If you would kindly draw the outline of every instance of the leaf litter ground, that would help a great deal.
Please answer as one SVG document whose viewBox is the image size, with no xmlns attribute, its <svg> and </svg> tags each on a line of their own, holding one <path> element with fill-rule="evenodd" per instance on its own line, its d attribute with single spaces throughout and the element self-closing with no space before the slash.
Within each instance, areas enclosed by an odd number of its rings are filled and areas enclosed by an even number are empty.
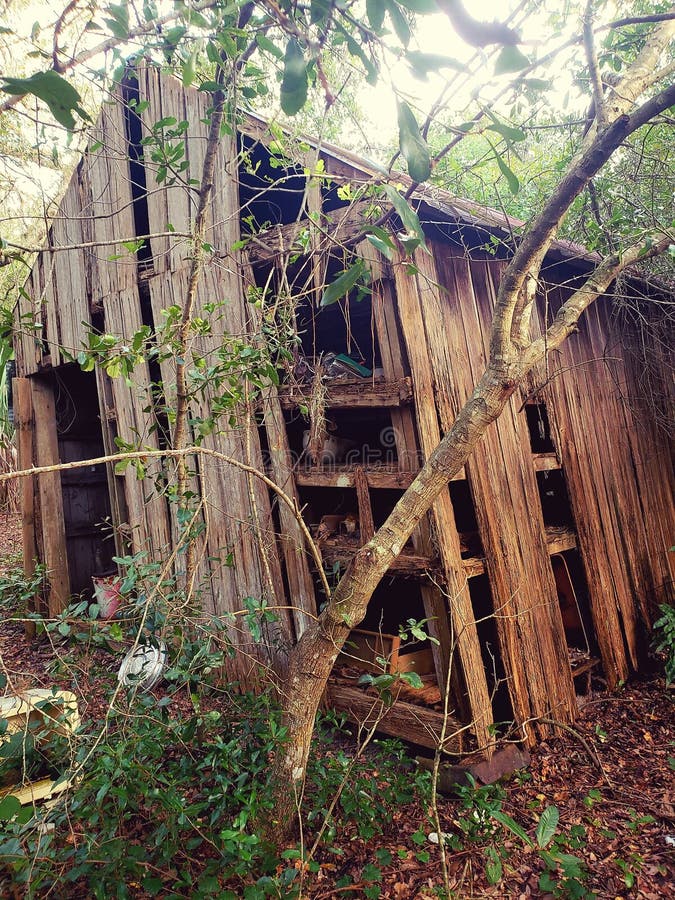
<svg viewBox="0 0 675 900">
<path fill-rule="evenodd" d="M 439 797 L 441 830 L 462 840 L 461 848 L 447 851 L 448 874 L 453 898 L 536 898 L 563 897 L 633 898 L 651 900 L 675 896 L 675 732 L 672 715 L 675 692 L 667 688 L 662 676 L 655 674 L 634 680 L 615 693 L 592 693 L 585 701 L 574 731 L 538 744 L 528 768 L 501 782 L 505 792 L 500 808 L 533 838 L 543 810 L 554 805 L 560 813 L 553 846 L 580 860 L 587 873 L 575 883 L 558 870 L 548 888 L 539 886 L 544 865 L 539 851 L 502 827 L 490 838 L 495 822 L 489 822 L 482 836 L 479 828 L 466 838 L 467 820 L 473 813 L 454 797 Z M 403 900 L 444 896 L 439 848 L 426 837 L 435 830 L 424 802 L 393 804 L 382 832 L 366 840 L 358 836 L 355 825 L 343 825 L 328 845 L 317 851 L 318 872 L 306 873 L 302 895 L 310 900 L 355 897 L 377 897 Z M 59 649 L 47 640 L 26 641 L 21 623 L 5 620 L 0 629 L 0 652 L 3 668 L 15 690 L 54 685 L 49 669 Z M 86 660 L 57 686 L 75 691 L 83 720 L 99 721 L 106 711 L 106 697 L 90 676 Z M 21 561 L 20 520 L 2 515 L 0 523 L 0 575 Z M 334 746 L 320 744 L 320 753 L 353 752 L 353 743 L 342 733 Z M 500 851 L 502 871 L 500 883 L 490 884 L 491 846 Z M 173 715 L 189 715 L 191 707 L 188 697 L 173 704 Z M 305 845 L 311 845 L 316 825 L 305 824 Z M 71 897 L 88 896 L 73 884 L 68 890 Z M 373 756 L 373 775 L 377 778 L 377 758 Z M 130 841 L 143 836 L 129 834 Z"/>
</svg>

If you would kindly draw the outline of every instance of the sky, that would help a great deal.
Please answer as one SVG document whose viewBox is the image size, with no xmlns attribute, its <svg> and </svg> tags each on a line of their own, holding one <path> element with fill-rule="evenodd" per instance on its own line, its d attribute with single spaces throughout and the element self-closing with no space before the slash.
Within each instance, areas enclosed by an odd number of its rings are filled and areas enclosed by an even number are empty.
<svg viewBox="0 0 675 900">
<path fill-rule="evenodd" d="M 359 77 L 358 103 L 363 113 L 358 125 L 344 123 L 344 143 L 351 148 L 378 157 L 396 142 L 397 129 L 396 100 L 391 88 L 407 99 L 421 122 L 450 79 L 450 86 L 446 98 L 452 109 L 452 120 L 458 124 L 464 120 L 462 113 L 476 90 L 486 100 L 502 87 L 504 77 L 495 79 L 491 76 L 498 50 L 477 51 L 459 39 L 444 14 L 418 16 L 418 32 L 411 46 L 424 52 L 448 56 L 467 66 L 468 74 L 446 69 L 437 75 L 430 74 L 425 81 L 414 77 L 405 63 L 392 54 L 377 86 L 370 87 Z M 47 66 L 44 58 L 31 59 L 26 55 L 31 48 L 31 32 L 42 27 L 41 44 L 49 48 L 54 23 L 63 10 L 63 0 L 11 0 L 3 5 L 0 0 L 0 23 L 20 32 L 26 40 L 18 54 L 26 73 Z M 527 16 L 522 34 L 525 42 L 522 48 L 528 56 L 543 52 L 540 35 L 550 33 L 550 26 L 546 21 L 550 13 L 560 9 L 560 0 L 538 0 L 539 13 Z M 505 21 L 513 14 L 513 23 L 519 25 L 522 19 L 518 12 L 524 0 L 503 0 L 500 4 L 482 4 L 479 8 L 493 15 L 498 8 L 500 20 Z M 557 66 L 553 74 L 557 82 L 549 100 L 559 104 L 570 83 L 564 66 Z M 73 162 L 76 153 L 69 153 L 63 134 L 53 132 L 46 135 L 45 152 L 50 153 L 50 139 L 56 138 L 64 163 Z M 57 180 L 52 167 L 48 167 L 37 179 L 50 195 Z M 102 36 L 93 33 L 81 37 L 78 49 L 83 49 L 88 42 L 98 43 Z M 24 178 L 23 190 L 34 190 Z M 103 61 L 94 59 L 90 64 L 99 66 Z M 469 9 L 476 13 L 476 4 L 468 4 Z M 36 173 L 31 171 L 28 176 L 33 180 Z"/>
</svg>

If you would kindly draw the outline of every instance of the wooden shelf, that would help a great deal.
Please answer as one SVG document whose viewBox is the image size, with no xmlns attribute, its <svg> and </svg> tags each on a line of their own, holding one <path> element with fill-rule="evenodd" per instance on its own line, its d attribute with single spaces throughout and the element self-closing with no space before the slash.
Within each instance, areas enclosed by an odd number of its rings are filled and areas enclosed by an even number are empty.
<svg viewBox="0 0 675 900">
<path fill-rule="evenodd" d="M 428 572 L 440 577 L 440 560 L 403 551 L 390 567 L 389 572 L 393 574 L 421 576 Z M 346 564 L 362 544 L 358 538 L 340 536 L 327 538 L 320 545 L 323 558 L 329 565 L 338 562 Z M 547 527 L 546 532 L 549 554 L 553 555 L 577 547 L 576 535 L 572 530 L 560 527 Z M 467 578 L 475 577 L 484 574 L 486 570 L 485 559 L 479 556 L 473 556 L 461 560 Z"/>
<path fill-rule="evenodd" d="M 318 466 L 297 468 L 295 475 L 295 479 L 297 487 L 325 487 L 350 488 L 355 486 L 354 466 L 348 465 L 322 467 Z M 404 490 L 408 488 L 416 476 L 416 472 L 402 471 L 393 466 L 381 465 L 361 466 L 366 476 L 368 487 L 384 489 L 399 489 Z M 461 469 L 451 480 L 463 480 L 465 476 L 465 470 Z"/>
<path fill-rule="evenodd" d="M 334 409 L 359 408 L 395 408 L 412 402 L 412 387 L 410 378 L 404 378 L 397 381 L 387 381 L 381 378 L 342 378 L 326 380 L 327 395 L 325 407 Z M 282 385 L 278 391 L 279 399 L 283 409 L 292 409 L 309 403 L 311 384 L 290 386 Z"/>
<path fill-rule="evenodd" d="M 546 527 L 546 537 L 549 554 L 552 555 L 564 552 L 568 550 L 576 548 L 577 544 L 576 533 L 570 529 L 563 527 Z M 463 560 L 463 565 L 468 578 L 483 574 L 486 570 L 485 565 L 485 559 L 481 557 L 471 557 Z"/>
<path fill-rule="evenodd" d="M 355 486 L 354 466 L 345 465 L 325 468 L 317 467 L 298 468 L 295 478 L 298 487 L 326 487 L 351 488 Z M 415 477 L 415 473 L 400 471 L 392 466 L 363 466 L 369 488 L 376 488 L 407 489 Z"/>
<path fill-rule="evenodd" d="M 436 577 L 440 577 L 440 562 L 436 559 L 418 555 L 404 550 L 393 562 L 387 573 L 393 574 L 422 576 L 427 572 L 433 573 Z M 353 537 L 342 536 L 327 538 L 319 543 L 323 560 L 329 564 L 340 563 L 348 563 L 352 557 L 361 546 L 361 540 Z"/>
<path fill-rule="evenodd" d="M 550 556 L 551 555 L 577 548 L 577 537 L 574 531 L 566 527 L 548 526 L 546 530 L 547 543 Z"/>
<path fill-rule="evenodd" d="M 591 657 L 586 660 L 576 663 L 572 661 L 570 663 L 572 675 L 574 679 L 583 675 L 587 674 L 600 664 L 600 659 L 593 657 Z"/>
<path fill-rule="evenodd" d="M 327 704 L 338 712 L 344 712 L 352 721 L 369 726 L 375 724 L 377 716 L 382 715 L 382 719 L 377 724 L 378 731 L 400 738 L 414 744 L 433 749 L 437 748 L 443 729 L 444 717 L 442 713 L 424 706 L 396 699 L 390 708 L 384 708 L 373 693 L 362 689 L 328 682 Z M 461 736 L 464 730 L 460 722 L 450 716 L 444 732 L 449 735 L 444 744 L 446 752 L 464 752 Z"/>
<path fill-rule="evenodd" d="M 548 452 L 546 453 L 533 453 L 532 456 L 534 467 L 536 471 L 542 471 L 561 470 L 561 464 L 555 452 Z"/>
</svg>

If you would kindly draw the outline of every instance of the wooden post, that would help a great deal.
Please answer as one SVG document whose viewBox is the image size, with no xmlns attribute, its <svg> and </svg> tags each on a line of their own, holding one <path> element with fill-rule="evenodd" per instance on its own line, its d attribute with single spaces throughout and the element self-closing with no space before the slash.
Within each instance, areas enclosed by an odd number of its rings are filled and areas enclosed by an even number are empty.
<svg viewBox="0 0 675 900">
<path fill-rule="evenodd" d="M 48 612 L 50 617 L 57 616 L 67 607 L 70 594 L 70 586 L 60 473 L 56 471 L 38 476 L 39 497 L 43 534 L 44 561 L 49 579 Z M 53 391 L 50 384 L 36 379 L 30 382 L 35 429 L 35 453 L 37 466 L 48 466 L 60 463 Z"/>
<path fill-rule="evenodd" d="M 33 466 L 33 414 L 30 381 L 25 378 L 13 378 L 13 389 L 15 421 L 18 438 L 18 469 L 25 469 Z M 35 480 L 33 476 L 22 478 L 21 483 L 22 537 L 23 551 L 23 571 L 27 580 L 31 578 L 35 570 L 38 553 L 35 523 L 35 507 L 34 500 Z M 39 611 L 41 597 L 35 595 L 26 601 L 26 614 Z M 25 621 L 25 635 L 32 639 L 35 635 L 35 622 Z"/>
<path fill-rule="evenodd" d="M 473 725 L 478 745 L 489 753 L 494 742 L 490 729 L 493 722 L 492 707 L 482 657 L 475 616 L 469 591 L 449 490 L 444 490 L 436 499 L 433 509 L 439 553 L 448 583 L 449 605 L 453 623 L 457 654 L 463 671 L 473 721 Z M 422 280 L 405 272 L 405 263 L 401 259 L 394 268 L 399 314 L 412 374 L 421 451 L 425 457 L 429 456 L 441 440 L 434 390 L 436 377 L 433 360 L 433 349 L 425 325 L 426 314 L 423 297 L 427 286 Z"/>
<path fill-rule="evenodd" d="M 371 540 L 375 532 L 373 517 L 367 478 L 364 470 L 362 466 L 356 466 L 354 470 L 354 481 L 356 490 L 359 516 L 360 532 L 361 542 L 365 543 Z"/>
</svg>

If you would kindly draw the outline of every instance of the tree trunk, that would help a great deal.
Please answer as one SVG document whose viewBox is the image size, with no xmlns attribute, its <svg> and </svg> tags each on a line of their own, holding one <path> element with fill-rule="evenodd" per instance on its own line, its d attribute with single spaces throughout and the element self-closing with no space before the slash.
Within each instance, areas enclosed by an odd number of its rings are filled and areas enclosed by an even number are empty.
<svg viewBox="0 0 675 900">
<path fill-rule="evenodd" d="M 490 423 L 498 417 L 521 378 L 500 378 L 495 368 L 488 367 L 472 396 L 410 487 L 400 499 L 375 537 L 356 553 L 322 614 L 309 626 L 292 652 L 282 700 L 282 725 L 286 730 L 285 744 L 278 749 L 271 776 L 274 803 L 272 817 L 263 824 L 263 831 L 268 840 L 276 842 L 291 835 L 297 820 L 316 713 L 335 661 L 350 633 L 365 617 L 368 603 L 375 589 L 423 516 L 455 473 L 460 470 Z"/>
</svg>

